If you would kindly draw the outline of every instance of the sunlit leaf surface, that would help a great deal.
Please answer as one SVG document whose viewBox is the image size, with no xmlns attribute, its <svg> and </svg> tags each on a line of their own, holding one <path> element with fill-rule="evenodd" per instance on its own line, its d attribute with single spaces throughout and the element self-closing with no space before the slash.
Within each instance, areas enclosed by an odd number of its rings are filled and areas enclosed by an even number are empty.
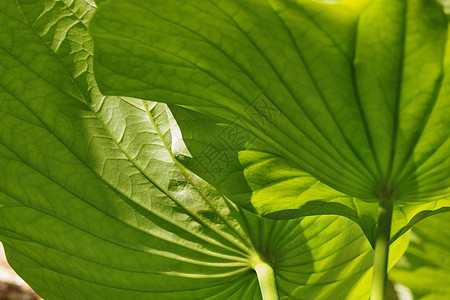
<svg viewBox="0 0 450 300">
<path fill-rule="evenodd" d="M 372 263 L 372 250 L 358 226 L 343 217 L 326 216 L 280 221 L 264 220 L 238 208 L 176 161 L 173 149 L 182 150 L 176 123 L 166 105 L 129 98 L 104 97 L 99 92 L 92 74 L 92 42 L 85 27 L 96 7 L 89 1 L 4 0 L 0 3 L 0 238 L 5 246 L 10 263 L 25 280 L 46 300 L 115 299 L 260 299 L 261 295 L 253 265 L 258 258 L 273 266 L 280 297 L 293 299 L 360 299 L 368 294 L 368 273 Z M 394 253 L 393 262 L 404 251 L 405 240 Z"/>
<path fill-rule="evenodd" d="M 358 222 L 371 242 L 376 224 L 377 199 L 383 194 L 395 199 L 392 239 L 396 238 L 417 221 L 431 212 L 450 205 L 450 138 L 450 83 L 447 44 L 447 19 L 438 3 L 430 0 L 347 0 L 334 5 L 307 0 L 226 0 L 216 1 L 194 0 L 111 0 L 99 9 L 91 25 L 95 43 L 95 71 L 101 90 L 108 95 L 124 95 L 186 106 L 207 115 L 212 121 L 236 125 L 256 138 L 231 149 L 239 159 L 227 177 L 238 190 L 247 193 L 236 198 L 234 189 L 224 188 L 221 181 L 209 181 L 230 198 L 265 215 L 290 209 L 280 217 L 327 213 L 344 215 Z M 209 177 L 196 170 L 204 178 Z"/>
</svg>

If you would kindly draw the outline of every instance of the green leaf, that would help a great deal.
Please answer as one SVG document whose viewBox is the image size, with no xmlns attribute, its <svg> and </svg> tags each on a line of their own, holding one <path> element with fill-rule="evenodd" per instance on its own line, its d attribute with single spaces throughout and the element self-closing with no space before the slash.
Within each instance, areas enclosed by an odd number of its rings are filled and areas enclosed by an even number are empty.
<svg viewBox="0 0 450 300">
<path fill-rule="evenodd" d="M 450 178 L 449 100 L 450 84 L 447 44 L 447 20 L 441 8 L 434 0 L 380 0 L 364 1 L 350 0 L 331 5 L 307 0 L 234 0 L 212 1 L 112 0 L 98 10 L 91 24 L 91 32 L 94 36 L 96 77 L 103 92 L 110 95 L 124 95 L 181 105 L 205 114 L 213 121 L 238 126 L 256 138 L 234 149 L 242 167 L 231 170 L 242 174 L 236 189 L 252 195 L 235 200 L 264 214 L 290 209 L 290 216 L 324 213 L 340 214 L 357 220 L 372 243 L 377 211 L 377 199 L 384 193 L 395 198 L 392 234 L 392 241 L 430 212 L 449 206 Z M 265 165 L 247 167 L 253 162 L 261 162 L 262 156 L 266 159 Z M 220 183 L 209 181 L 223 192 Z M 294 177 L 290 184 L 284 179 Z M 279 188 L 271 186 L 281 181 Z"/>
<path fill-rule="evenodd" d="M 450 214 L 446 213 L 435 216 L 423 221 L 414 227 L 412 232 L 410 245 L 407 251 L 389 275 L 392 280 L 399 282 L 410 289 L 414 295 L 414 299 L 427 300 L 435 300 L 448 299 L 450 296 L 450 288 L 448 283 L 450 282 L 450 262 L 449 258 L 450 240 L 450 233 L 446 230 L 450 223 Z"/>
<path fill-rule="evenodd" d="M 174 149 L 178 159 L 190 169 L 213 185 L 222 193 L 239 205 L 245 208 L 270 218 L 281 219 L 289 219 L 299 215 L 336 214 L 345 216 L 357 222 L 364 230 L 367 236 L 375 236 L 376 209 L 378 205 L 376 202 L 365 202 L 361 203 L 353 198 L 330 188 L 308 174 L 294 167 L 290 166 L 287 160 L 267 152 L 260 151 L 257 146 L 258 140 L 247 132 L 234 124 L 218 124 L 204 115 L 177 107 L 172 107 L 172 111 L 180 127 L 181 134 L 189 150 L 188 153 Z"/>
<path fill-rule="evenodd" d="M 20 275 L 45 299 L 260 299 L 261 295 L 254 267 L 262 261 L 273 267 L 279 295 L 284 299 L 359 299 L 367 297 L 373 252 L 359 228 L 345 218 L 324 216 L 284 221 L 265 220 L 238 208 L 176 161 L 172 149 L 180 149 L 179 131 L 166 105 L 131 98 L 105 97 L 99 92 L 92 74 L 92 57 L 93 45 L 86 26 L 95 8 L 90 1 L 5 0 L 0 2 L 0 181 L 0 238 L 5 245 L 9 261 Z M 405 237 L 392 254 L 392 264 L 404 252 L 407 241 Z"/>
</svg>

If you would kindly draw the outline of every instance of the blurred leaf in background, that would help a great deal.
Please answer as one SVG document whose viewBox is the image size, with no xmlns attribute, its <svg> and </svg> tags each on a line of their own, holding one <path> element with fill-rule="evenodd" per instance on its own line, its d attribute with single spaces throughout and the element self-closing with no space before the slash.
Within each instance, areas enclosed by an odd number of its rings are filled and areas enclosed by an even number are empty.
<svg viewBox="0 0 450 300">
<path fill-rule="evenodd" d="M 398 282 L 407 287 L 411 290 L 415 300 L 441 300 L 450 299 L 450 213 L 444 213 L 439 215 L 433 216 L 419 223 L 412 229 L 411 240 L 407 251 L 389 275 L 392 280 Z"/>
</svg>

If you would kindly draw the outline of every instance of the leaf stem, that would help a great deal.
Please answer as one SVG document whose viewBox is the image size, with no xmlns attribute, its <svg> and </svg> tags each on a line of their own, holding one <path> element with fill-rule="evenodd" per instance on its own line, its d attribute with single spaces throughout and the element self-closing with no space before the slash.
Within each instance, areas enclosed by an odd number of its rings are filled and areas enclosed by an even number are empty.
<svg viewBox="0 0 450 300">
<path fill-rule="evenodd" d="M 386 300 L 386 287 L 388 264 L 390 237 L 393 207 L 394 198 L 392 190 L 387 193 L 380 193 L 380 204 L 378 210 L 378 228 L 375 246 L 374 266 L 373 271 L 371 294 L 371 300 Z"/>
<path fill-rule="evenodd" d="M 263 300 L 277 300 L 279 299 L 276 285 L 274 273 L 272 267 L 263 261 L 259 260 L 255 265 L 254 263 L 253 269 L 256 271 L 260 287 Z"/>
</svg>

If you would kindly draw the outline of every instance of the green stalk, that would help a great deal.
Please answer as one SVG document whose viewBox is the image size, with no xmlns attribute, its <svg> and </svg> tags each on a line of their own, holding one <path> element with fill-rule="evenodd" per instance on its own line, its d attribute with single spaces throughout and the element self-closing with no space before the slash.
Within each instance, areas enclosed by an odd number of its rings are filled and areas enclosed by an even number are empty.
<svg viewBox="0 0 450 300">
<path fill-rule="evenodd" d="M 393 202 L 393 197 L 392 193 L 387 193 L 389 194 L 380 195 L 380 205 L 378 209 L 378 229 L 375 246 L 374 266 L 373 271 L 371 294 L 371 300 L 386 300 L 386 288 L 389 252 L 391 224 L 392 220 Z"/>
<path fill-rule="evenodd" d="M 260 287 L 263 300 L 277 300 L 279 299 L 276 285 L 274 273 L 272 267 L 263 261 L 259 260 L 256 264 L 253 265 L 254 270 L 256 271 Z"/>
</svg>

